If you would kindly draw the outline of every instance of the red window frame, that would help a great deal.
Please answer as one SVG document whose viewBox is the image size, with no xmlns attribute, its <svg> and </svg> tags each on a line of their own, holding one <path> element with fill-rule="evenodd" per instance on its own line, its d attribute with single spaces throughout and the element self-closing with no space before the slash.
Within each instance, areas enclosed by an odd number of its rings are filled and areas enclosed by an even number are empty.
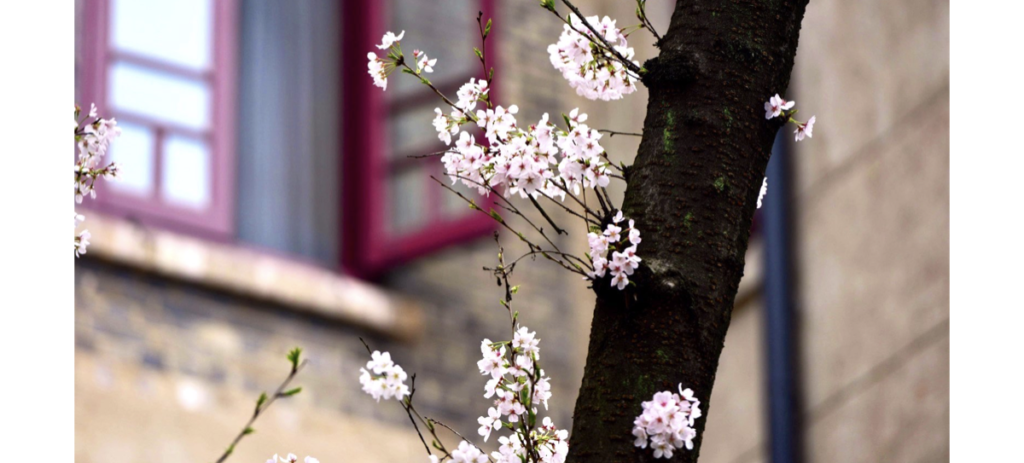
<svg viewBox="0 0 1024 463">
<path fill-rule="evenodd" d="M 103 115 L 127 122 L 148 126 L 154 132 L 153 163 L 153 191 L 149 197 L 143 198 L 111 189 L 101 189 L 95 200 L 87 202 L 86 206 L 112 215 L 131 218 L 140 222 L 220 241 L 232 239 L 234 232 L 234 188 L 237 49 L 238 0 L 213 0 L 212 68 L 206 71 L 198 71 L 161 60 L 113 49 L 110 44 L 110 0 L 86 0 L 83 38 L 80 99 L 85 106 L 94 101 Z M 113 61 L 122 61 L 157 70 L 169 74 L 204 80 L 211 88 L 211 127 L 200 131 L 111 107 L 107 92 L 107 70 Z M 167 134 L 177 134 L 204 140 L 210 145 L 211 201 L 207 210 L 198 211 L 165 203 L 160 200 L 162 141 Z"/>
<path fill-rule="evenodd" d="M 441 163 L 436 157 L 393 161 L 388 158 L 387 126 L 389 111 L 401 111 L 401 104 L 389 105 L 382 90 L 373 86 L 367 71 L 365 57 L 368 51 L 377 51 L 376 46 L 387 29 L 387 1 L 344 2 L 342 17 L 345 37 L 342 48 L 344 63 L 342 74 L 343 106 L 360 110 L 342 112 L 344 132 L 342 166 L 342 235 L 341 258 L 343 269 L 354 275 L 366 278 L 375 277 L 388 268 L 446 246 L 487 234 L 496 229 L 492 218 L 476 212 L 451 220 L 443 220 L 437 212 L 447 192 L 431 181 L 424 192 L 428 196 L 431 210 L 429 222 L 417 231 L 401 236 L 389 236 L 387 228 L 389 202 L 387 181 L 394 171 L 418 163 Z M 499 26 L 495 24 L 488 39 L 487 62 L 497 64 L 496 39 L 499 35 Z M 495 0 L 478 0 L 485 19 L 494 17 L 497 9 Z M 494 198 L 486 198 L 478 204 L 486 210 L 493 204 Z M 466 43 L 467 53 L 477 44 Z M 454 94 L 457 87 L 441 89 Z M 491 96 L 499 90 L 492 83 Z M 396 71 L 391 78 L 405 77 Z"/>
</svg>

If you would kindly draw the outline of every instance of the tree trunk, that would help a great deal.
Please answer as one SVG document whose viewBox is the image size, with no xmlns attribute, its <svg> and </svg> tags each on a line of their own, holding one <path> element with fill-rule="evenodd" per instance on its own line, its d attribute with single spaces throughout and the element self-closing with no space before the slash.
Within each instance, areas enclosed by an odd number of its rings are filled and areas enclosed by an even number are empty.
<svg viewBox="0 0 1024 463">
<path fill-rule="evenodd" d="M 659 44 L 661 55 L 645 63 L 644 82 L 650 93 L 642 140 L 633 166 L 626 171 L 627 188 L 623 206 L 625 216 L 635 219 L 643 240 L 637 251 L 644 261 L 632 280 L 637 284 L 622 292 L 608 288 L 605 279 L 596 283 L 597 299 L 583 381 L 575 408 L 569 462 L 653 462 L 653 450 L 634 447 L 633 420 L 642 410 L 641 403 L 660 390 L 676 390 L 679 383 L 695 391 L 705 416 L 696 421 L 695 449 L 678 451 L 672 461 L 696 462 L 709 409 L 711 392 L 744 263 L 753 213 L 775 135 L 785 122 L 780 119 L 765 120 L 763 105 L 772 94 L 783 94 L 788 86 L 807 0 L 678 0 L 667 32 Z"/>
</svg>

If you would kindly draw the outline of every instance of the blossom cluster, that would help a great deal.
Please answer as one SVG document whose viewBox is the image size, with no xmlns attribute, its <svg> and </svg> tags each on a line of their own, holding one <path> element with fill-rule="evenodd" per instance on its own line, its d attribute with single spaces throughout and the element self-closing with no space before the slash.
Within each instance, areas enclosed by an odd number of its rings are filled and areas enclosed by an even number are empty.
<svg viewBox="0 0 1024 463">
<path fill-rule="evenodd" d="M 367 53 L 368 63 L 368 73 L 372 77 L 374 85 L 386 90 L 387 86 L 387 79 L 391 72 L 399 66 L 405 63 L 400 46 L 400 42 L 404 36 L 405 30 L 397 35 L 389 31 L 382 38 L 381 44 L 376 48 L 387 51 L 386 55 L 383 59 L 373 52 Z M 414 74 L 418 75 L 424 72 L 433 73 L 433 66 L 436 65 L 437 59 L 430 59 L 425 52 L 414 50 L 413 57 L 416 67 Z"/>
<path fill-rule="evenodd" d="M 701 417 L 700 402 L 689 387 L 685 391 L 680 383 L 678 394 L 668 391 L 655 393 L 652 400 L 642 403 L 643 411 L 634 421 L 633 434 L 636 438 L 634 445 L 641 448 L 647 448 L 648 440 L 653 450 L 654 458 L 672 458 L 674 450 L 685 447 L 691 451 L 693 447 L 693 440 L 697 435 L 693 427 L 696 419 Z"/>
<path fill-rule="evenodd" d="M 460 442 L 458 447 L 451 452 L 451 463 L 487 463 L 488 459 L 485 453 L 467 441 L 464 440 Z M 437 463 L 440 461 L 438 457 L 430 454 L 429 459 L 430 463 Z"/>
<path fill-rule="evenodd" d="M 79 258 L 81 254 L 86 254 L 91 238 L 91 233 L 87 230 L 83 230 L 75 236 L 75 256 Z M 75 229 L 77 230 L 79 224 L 85 220 L 85 217 L 77 212 L 74 213 L 75 217 Z"/>
<path fill-rule="evenodd" d="M 371 355 L 371 360 L 367 363 L 365 368 L 361 368 L 359 378 L 363 391 L 370 395 L 379 402 L 381 398 L 388 399 L 394 398 L 399 401 L 410 394 L 410 390 L 404 382 L 407 378 L 407 374 L 401 366 L 393 362 L 389 352 L 374 351 Z"/>
<path fill-rule="evenodd" d="M 640 231 L 635 227 L 634 220 L 630 219 L 625 229 L 618 225 L 624 221 L 623 213 L 619 210 L 601 234 L 595 231 L 588 234 L 588 240 L 590 249 L 589 254 L 594 270 L 588 273 L 589 279 L 594 280 L 604 277 L 607 272 L 611 274 L 611 285 L 622 291 L 629 283 L 628 279 L 639 266 L 641 258 L 636 255 L 637 245 L 641 242 Z"/>
<path fill-rule="evenodd" d="M 298 457 L 294 454 L 290 453 L 285 457 L 280 457 L 276 454 L 272 457 L 265 462 L 267 463 L 298 463 Z M 315 458 L 310 456 L 306 456 L 303 461 L 306 463 L 319 463 L 319 460 Z"/>
<path fill-rule="evenodd" d="M 120 168 L 116 163 L 102 164 L 102 158 L 106 155 L 110 142 L 115 138 L 120 135 L 121 131 L 115 119 L 105 119 L 97 117 L 97 107 L 93 104 L 85 118 L 80 118 L 81 109 L 76 105 L 75 112 L 75 141 L 79 152 L 74 166 L 75 176 L 75 202 L 81 204 L 86 196 L 95 198 L 95 184 L 98 178 L 110 179 L 116 177 Z M 86 229 L 75 236 L 75 251 L 76 257 L 86 253 L 91 235 Z M 75 212 L 75 229 L 85 217 Z"/>
<path fill-rule="evenodd" d="M 515 332 L 512 342 L 492 342 L 485 338 L 481 344 L 482 359 L 477 363 L 481 374 L 490 377 L 485 386 L 485 398 L 494 398 L 493 406 L 488 409 L 488 414 L 477 419 L 480 426 L 478 433 L 487 441 L 493 432 L 506 426 L 514 431 L 511 435 L 498 437 L 500 447 L 490 455 L 498 463 L 518 463 L 527 459 L 527 442 L 543 463 L 563 463 L 568 453 L 568 431 L 557 429 L 549 417 L 543 419 L 540 426 L 535 426 L 538 404 L 543 404 L 546 410 L 551 394 L 550 379 L 538 365 L 540 356 L 539 343 L 535 333 L 521 326 Z"/>
<path fill-rule="evenodd" d="M 484 101 L 488 90 L 486 81 L 471 81 L 459 89 L 459 101 L 449 116 L 436 107 L 433 124 L 441 141 L 450 144 L 454 136 L 459 137 L 441 159 L 447 173 L 454 184 L 459 181 L 482 194 L 488 194 L 491 189 L 502 188 L 506 196 L 518 194 L 522 197 L 542 195 L 563 200 L 567 192 L 580 193 L 581 188 L 606 187 L 610 183 L 609 167 L 603 158 L 604 150 L 600 143 L 601 133 L 585 124 L 588 115 L 575 109 L 564 118 L 568 126 L 565 130 L 552 124 L 546 112 L 536 124 L 521 127 L 516 118 L 518 108 L 515 104 L 506 108 L 501 106 L 473 111 L 478 101 Z M 484 132 L 484 141 L 467 131 L 461 131 L 461 126 L 474 121 Z"/>
<path fill-rule="evenodd" d="M 576 14 L 570 14 L 557 43 L 549 45 L 548 50 L 551 63 L 580 95 L 592 100 L 616 100 L 636 91 L 635 77 L 629 73 L 625 66 L 595 35 Z M 625 34 L 616 25 L 616 21 L 606 16 L 602 19 L 597 16 L 592 16 L 585 19 L 618 54 L 638 65 L 638 61 L 632 60 L 635 50 L 628 46 Z"/>
<path fill-rule="evenodd" d="M 814 115 L 805 123 L 799 122 L 791 117 L 796 111 L 789 112 L 795 105 L 795 101 L 787 101 L 776 94 L 767 101 L 764 106 L 766 112 L 765 118 L 769 120 L 773 118 L 782 116 L 788 118 L 788 122 L 793 122 L 798 127 L 795 131 L 795 141 L 802 141 L 805 137 L 812 138 L 813 128 L 816 118 Z"/>
</svg>

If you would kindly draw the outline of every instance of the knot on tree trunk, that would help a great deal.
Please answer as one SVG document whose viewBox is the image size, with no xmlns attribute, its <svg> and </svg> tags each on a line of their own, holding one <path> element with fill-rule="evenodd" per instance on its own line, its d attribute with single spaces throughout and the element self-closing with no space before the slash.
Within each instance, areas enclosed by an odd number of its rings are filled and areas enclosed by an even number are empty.
<svg viewBox="0 0 1024 463">
<path fill-rule="evenodd" d="M 647 72 L 642 77 L 642 83 L 649 88 L 663 88 L 682 87 L 692 83 L 705 71 L 704 61 L 698 54 L 678 52 L 670 53 L 666 49 L 661 56 L 650 59 L 644 63 L 644 68 Z"/>
</svg>

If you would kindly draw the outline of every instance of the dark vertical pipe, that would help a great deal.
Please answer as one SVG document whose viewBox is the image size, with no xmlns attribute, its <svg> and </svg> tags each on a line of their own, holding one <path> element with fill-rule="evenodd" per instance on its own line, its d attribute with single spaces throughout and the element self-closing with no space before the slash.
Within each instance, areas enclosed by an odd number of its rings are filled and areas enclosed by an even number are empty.
<svg viewBox="0 0 1024 463">
<path fill-rule="evenodd" d="M 769 454 L 771 463 L 798 463 L 802 460 L 799 415 L 796 336 L 794 318 L 790 208 L 792 203 L 790 195 L 792 182 L 788 149 L 789 130 L 781 130 L 776 140 L 767 170 L 768 190 L 763 205 L 764 210 L 763 233 L 765 245 L 764 299 L 765 303 L 765 337 L 767 345 L 767 371 Z"/>
</svg>

